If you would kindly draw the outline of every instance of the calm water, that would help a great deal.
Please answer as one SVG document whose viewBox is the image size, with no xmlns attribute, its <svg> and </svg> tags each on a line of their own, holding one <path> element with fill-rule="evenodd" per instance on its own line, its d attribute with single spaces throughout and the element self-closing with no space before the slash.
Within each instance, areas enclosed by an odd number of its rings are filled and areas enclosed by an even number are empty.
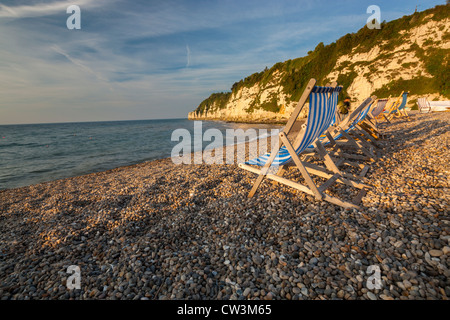
<svg viewBox="0 0 450 320">
<path fill-rule="evenodd" d="M 14 188 L 33 184 L 107 170 L 122 166 L 130 165 L 152 160 L 170 157 L 172 148 L 180 142 L 171 140 L 173 130 L 183 128 L 189 130 L 194 137 L 194 122 L 182 119 L 178 120 L 170 120 L 154 120 L 51 124 L 9 125 L 0 126 L 0 189 Z M 225 130 L 241 128 L 245 130 L 251 128 L 260 129 L 264 128 L 269 129 L 278 126 L 262 125 L 236 124 L 221 122 L 202 121 L 203 132 L 210 128 L 216 128 L 225 134 Z M 206 147 L 211 142 L 205 142 L 201 145 L 192 146 L 193 151 Z"/>
</svg>

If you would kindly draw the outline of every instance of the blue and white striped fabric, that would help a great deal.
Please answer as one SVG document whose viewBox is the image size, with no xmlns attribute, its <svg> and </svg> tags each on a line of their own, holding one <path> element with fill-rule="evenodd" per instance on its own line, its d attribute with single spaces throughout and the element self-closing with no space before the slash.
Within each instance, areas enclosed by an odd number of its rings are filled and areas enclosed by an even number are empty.
<svg viewBox="0 0 450 320">
<path fill-rule="evenodd" d="M 398 110 L 403 110 L 405 108 L 407 101 L 407 97 L 409 93 L 407 92 L 403 93 L 403 95 L 402 104 L 399 106 Z"/>
<path fill-rule="evenodd" d="M 343 131 L 347 132 L 347 133 L 355 128 L 355 126 L 366 118 L 371 108 L 371 105 L 373 104 L 369 104 L 366 108 L 362 110 L 352 123 L 348 128 Z M 343 136 L 342 132 L 335 137 L 333 137 L 334 140 L 338 140 Z M 328 140 L 327 144 L 330 143 Z"/>
<path fill-rule="evenodd" d="M 347 132 L 354 129 L 355 126 L 366 118 L 370 110 L 372 104 L 369 104 L 367 107 L 362 110 L 349 127 L 349 128 L 345 130 Z"/>
<path fill-rule="evenodd" d="M 353 130 L 358 123 L 364 120 L 367 116 L 371 108 L 372 103 L 371 105 L 370 103 L 365 109 L 361 110 L 357 117 L 355 119 L 350 126 L 346 129 L 344 131 L 348 133 L 349 131 Z M 335 140 L 338 140 L 344 136 L 342 135 L 344 134 L 340 133 L 336 136 L 332 138 Z M 324 134 L 323 136 L 319 137 L 320 140 L 322 140 L 326 137 Z M 313 149 L 316 148 L 312 145 L 307 148 L 308 149 Z M 324 145 L 331 143 L 331 141 L 327 141 Z"/>
<path fill-rule="evenodd" d="M 301 142 L 296 151 L 298 155 L 306 149 L 329 128 L 335 116 L 337 101 L 339 93 L 342 89 L 342 87 L 332 88 L 334 87 L 323 87 L 315 86 L 312 90 L 309 96 L 309 110 L 306 129 Z M 271 166 L 279 166 L 288 163 L 292 158 L 285 146 L 283 146 L 277 154 Z M 264 166 L 270 156 L 270 152 L 258 158 L 251 160 L 245 163 L 251 165 Z"/>
<path fill-rule="evenodd" d="M 333 126 L 336 122 L 336 115 L 337 109 L 338 97 L 342 89 L 342 87 L 337 87 L 333 92 L 330 98 L 330 102 L 329 107 L 330 108 L 329 113 L 330 118 L 331 116 L 331 121 L 329 125 L 324 131 L 328 129 L 329 126 Z"/>
</svg>

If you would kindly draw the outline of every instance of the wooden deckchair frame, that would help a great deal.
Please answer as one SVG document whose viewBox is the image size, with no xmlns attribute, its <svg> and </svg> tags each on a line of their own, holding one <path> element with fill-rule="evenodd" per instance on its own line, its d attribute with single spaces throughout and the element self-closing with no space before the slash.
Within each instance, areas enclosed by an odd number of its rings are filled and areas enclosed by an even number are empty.
<svg viewBox="0 0 450 320">
<path fill-rule="evenodd" d="M 357 160 L 376 160 L 377 158 L 374 149 L 377 145 L 375 140 L 359 123 L 354 126 L 353 130 L 347 132 L 349 127 L 356 119 L 360 112 L 366 108 L 371 106 L 376 99 L 376 95 L 368 98 L 338 125 L 332 128 L 329 128 L 326 133 L 327 137 L 323 142 L 327 143 L 327 147 L 335 148 L 332 155 L 342 158 L 347 158 Z M 352 154 L 346 154 L 341 151 L 335 149 L 340 146 L 352 146 L 363 153 L 364 157 Z M 341 135 L 348 141 L 343 142 L 333 139 L 339 135 Z"/>
<path fill-rule="evenodd" d="M 387 119 L 389 123 L 395 117 L 399 117 L 406 116 L 408 119 L 409 117 L 405 109 L 406 105 L 400 111 L 399 108 L 402 105 L 403 101 L 403 97 L 405 93 L 408 94 L 410 93 L 406 91 L 402 91 L 402 92 L 395 102 L 392 104 L 387 114 L 388 115 L 384 114 L 385 118 Z"/>
<path fill-rule="evenodd" d="M 428 97 L 421 97 L 420 99 L 419 97 L 417 102 L 418 108 L 420 113 L 430 113 L 432 109 L 430 104 L 427 98 Z"/>
<path fill-rule="evenodd" d="M 387 105 L 388 107 L 390 98 L 385 98 L 387 99 L 378 99 L 373 109 L 370 113 L 371 118 L 375 123 L 376 126 L 378 126 L 379 119 L 383 116 L 383 112 Z M 379 108 L 381 104 L 382 108 L 381 111 Z M 373 113 L 377 110 L 377 114 Z M 382 102 L 382 104 L 379 103 Z"/>
<path fill-rule="evenodd" d="M 353 203 L 341 200 L 324 192 L 336 182 L 342 183 L 365 191 L 365 188 L 370 188 L 370 186 L 344 178 L 342 174 L 318 138 L 313 144 L 315 148 L 325 164 L 326 168 L 303 161 L 300 159 L 295 150 L 298 143 L 301 143 L 301 135 L 305 132 L 301 129 L 296 138 L 293 145 L 288 137 L 298 117 L 316 84 L 316 79 L 311 79 L 305 89 L 297 105 L 283 130 L 279 133 L 280 143 L 272 147 L 272 151 L 269 158 L 261 170 L 246 164 L 239 164 L 239 167 L 259 175 L 258 176 L 248 196 L 250 198 L 254 196 L 261 184 L 265 178 L 278 182 L 313 196 L 318 200 L 323 200 L 345 208 L 359 209 L 358 205 Z M 287 167 L 284 165 L 280 167 L 277 174 L 269 174 L 269 170 L 279 151 L 284 145 L 290 155 L 293 162 L 306 182 L 306 185 L 281 177 Z M 317 186 L 313 180 L 311 174 L 327 179 L 321 186 Z M 333 82 L 332 87 L 335 88 L 338 84 Z"/>
<path fill-rule="evenodd" d="M 384 110 L 388 110 L 388 112 L 390 111 L 393 106 L 396 102 L 397 101 L 392 102 L 392 98 L 390 95 L 387 99 L 384 109 L 379 115 L 375 117 L 375 120 L 377 124 L 377 128 L 383 121 L 384 119 L 387 123 L 391 123 L 387 116 L 386 117 L 386 112 L 384 112 Z"/>
<path fill-rule="evenodd" d="M 406 106 L 408 98 L 409 92 L 405 91 L 406 92 L 403 92 L 401 101 L 397 109 L 397 112 L 396 112 L 391 116 L 395 117 L 399 117 L 397 118 L 404 117 L 409 118 L 409 116 L 406 110 Z M 401 105 L 402 107 L 403 102 L 403 94 L 407 94 L 405 104 L 400 110 Z"/>
<path fill-rule="evenodd" d="M 382 135 L 380 131 L 379 132 L 378 124 L 376 118 L 376 116 L 372 113 L 375 111 L 379 112 L 379 114 L 382 113 L 382 110 L 376 110 L 379 109 L 379 105 L 378 105 L 381 100 L 386 100 L 385 104 L 387 103 L 387 99 L 378 99 L 373 103 L 373 107 L 372 110 L 368 113 L 366 117 L 363 121 L 361 125 L 365 131 L 367 131 L 375 140 L 379 140 Z"/>
<path fill-rule="evenodd" d="M 340 167 L 344 165 L 350 166 L 361 170 L 357 176 L 346 173 L 343 173 L 343 176 L 354 180 L 365 181 L 365 176 L 370 168 L 369 164 L 360 162 L 374 161 L 376 157 L 373 150 L 366 140 L 365 136 L 361 134 L 353 134 L 353 132 L 365 131 L 363 128 L 359 129 L 354 127 L 352 131 L 346 132 L 346 130 L 350 124 L 354 122 L 356 116 L 358 116 L 360 111 L 366 107 L 369 103 L 369 108 L 374 97 L 368 99 L 349 116 L 346 118 L 344 123 L 339 126 L 329 129 L 326 135 L 326 147 L 330 149 L 328 152 L 335 162 L 336 166 Z M 359 203 L 366 192 L 363 188 L 354 203 Z M 353 150 L 360 150 L 364 155 L 356 154 L 348 150 L 349 146 Z M 338 141 L 333 138 L 339 135 L 341 136 Z M 342 136 L 347 141 L 341 141 Z"/>
<path fill-rule="evenodd" d="M 389 99 L 377 99 L 372 110 L 370 111 L 365 120 L 363 123 L 363 127 L 374 139 L 378 140 L 383 137 L 384 137 L 384 135 L 380 130 L 379 122 L 379 118 L 383 116 L 383 111 L 389 101 Z"/>
<path fill-rule="evenodd" d="M 330 172 L 342 174 L 342 177 L 358 181 L 363 179 L 369 168 L 369 166 L 350 161 L 347 159 L 360 160 L 371 160 L 371 157 L 344 153 L 339 147 L 340 141 L 336 142 L 330 135 L 330 126 L 325 133 L 330 142 L 333 141 L 331 145 L 324 139 L 325 143 L 320 143 L 324 147 L 335 147 L 332 151 L 327 150 L 328 154 L 324 153 L 321 147 L 316 147 L 311 151 L 306 150 L 301 154 L 306 155 L 309 160 L 313 154 L 318 154 L 322 159 L 326 165 L 326 169 L 320 166 L 306 162 L 304 164 L 308 172 L 325 178 L 330 178 L 333 176 L 328 173 Z M 348 127 L 350 120 L 354 120 L 359 113 L 366 105 L 366 104 L 359 107 L 347 117 L 340 121 L 334 124 L 333 128 L 340 125 L 342 127 Z M 361 169 L 361 173 L 357 176 L 343 172 L 337 168 L 344 164 Z M 359 149 L 365 150 L 365 148 L 356 140 L 345 132 L 344 133 L 348 140 L 345 144 L 349 144 Z M 286 169 L 295 165 L 296 164 L 290 163 L 279 167 L 277 175 L 282 176 Z M 339 179 L 336 181 L 342 183 L 355 187 L 359 187 L 363 185 L 349 181 L 343 181 Z M 298 146 L 302 137 L 302 134 L 298 134 L 294 146 Z M 330 84 L 329 83 L 325 86 L 336 86 L 336 83 Z M 336 120 L 338 117 L 337 110 L 336 112 Z"/>
</svg>

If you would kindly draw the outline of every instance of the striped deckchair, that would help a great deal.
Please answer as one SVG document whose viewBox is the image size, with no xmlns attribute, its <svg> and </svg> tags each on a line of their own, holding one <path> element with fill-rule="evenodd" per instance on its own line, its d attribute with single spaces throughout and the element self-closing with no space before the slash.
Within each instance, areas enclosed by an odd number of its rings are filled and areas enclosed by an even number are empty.
<svg viewBox="0 0 450 320">
<path fill-rule="evenodd" d="M 375 117 L 375 119 L 377 126 L 378 126 L 384 122 L 382 121 L 386 121 L 387 123 L 391 123 L 387 116 L 388 115 L 390 110 L 394 108 L 395 104 L 397 104 L 399 100 L 398 99 L 395 101 L 391 101 L 391 97 L 390 97 L 386 99 L 380 99 L 381 102 L 379 103 L 384 104 L 383 110 Z M 381 100 L 385 100 L 385 102 L 383 101 Z"/>
<path fill-rule="evenodd" d="M 378 99 L 376 106 L 373 109 L 370 114 L 372 119 L 375 124 L 376 127 L 378 127 L 379 122 L 379 118 L 383 116 L 383 112 L 385 108 L 389 101 L 389 98 L 385 99 Z M 386 118 L 385 118 L 386 120 L 388 119 Z"/>
<path fill-rule="evenodd" d="M 426 97 L 421 97 L 423 98 L 419 98 L 417 102 L 419 108 L 419 112 L 422 113 L 430 113 L 431 111 L 431 107 L 429 102 Z"/>
<path fill-rule="evenodd" d="M 389 99 L 378 99 L 375 103 L 371 104 L 374 106 L 363 121 L 360 124 L 361 127 L 376 140 L 378 140 L 382 137 L 384 136 L 380 131 L 380 129 L 378 123 L 377 118 L 383 111 Z M 375 141 L 375 145 L 377 145 L 376 143 Z"/>
<path fill-rule="evenodd" d="M 400 106 L 398 108 L 398 112 L 394 113 L 394 116 L 400 116 L 398 117 L 404 116 L 409 117 L 407 112 L 406 109 L 407 100 L 409 92 L 404 92 L 402 95 L 402 102 Z"/>
<path fill-rule="evenodd" d="M 356 188 L 363 189 L 369 186 L 344 178 L 318 138 L 328 129 L 336 113 L 336 108 L 339 92 L 343 89 L 335 84 L 330 87 L 324 87 L 316 86 L 316 79 L 311 79 L 286 125 L 279 135 L 281 144 L 273 147 L 272 152 L 238 165 L 244 169 L 259 175 L 248 195 L 252 198 L 265 178 L 281 183 L 313 196 L 318 200 L 323 200 L 347 208 L 360 208 L 356 204 L 338 199 L 325 193 L 328 188 L 336 182 L 342 183 Z M 288 138 L 296 121 L 308 98 L 309 100 L 309 111 L 306 126 L 297 136 L 294 143 Z M 293 161 L 306 181 L 306 185 L 282 177 L 284 166 Z M 312 144 L 325 164 L 326 168 L 300 160 L 299 156 Z M 321 186 L 317 186 L 310 174 L 327 179 Z M 268 173 L 271 168 L 279 169 L 277 174 Z M 259 169 L 252 166 L 263 167 Z"/>
<path fill-rule="evenodd" d="M 375 106 L 370 113 L 368 119 L 366 123 L 367 126 L 368 124 L 368 130 L 373 137 L 377 139 L 381 138 L 382 136 L 384 139 L 384 135 L 380 130 L 380 122 L 381 124 L 380 118 L 383 117 L 388 122 L 390 122 L 387 118 L 383 113 L 384 110 L 388 104 L 390 98 L 386 98 L 388 99 L 378 99 L 375 105 Z"/>
<path fill-rule="evenodd" d="M 377 118 L 383 111 L 389 100 L 390 99 L 378 99 L 377 102 L 376 106 L 373 108 L 370 114 L 371 114 L 372 118 Z"/>
<path fill-rule="evenodd" d="M 384 112 L 389 122 L 395 117 L 400 117 L 404 116 L 409 117 L 405 109 L 409 92 L 402 92 L 402 93 L 399 97 L 391 106 L 389 110 L 389 111 Z"/>
<path fill-rule="evenodd" d="M 341 175 L 345 178 L 357 181 L 364 181 L 370 166 L 364 163 L 360 163 L 361 160 L 374 160 L 375 156 L 372 151 L 372 147 L 361 134 L 356 134 L 353 136 L 353 131 L 359 131 L 356 127 L 361 120 L 364 120 L 364 117 L 367 113 L 376 97 L 375 96 L 368 99 L 349 115 L 338 124 L 334 126 L 330 126 L 323 135 L 319 137 L 319 141 L 327 150 L 332 162 L 332 166 L 340 167 L 345 165 L 362 170 L 356 175 L 340 170 Z M 314 145 L 310 145 L 302 154 L 306 156 L 305 159 L 308 160 L 321 150 L 316 149 Z M 354 202 L 359 202 L 365 193 L 360 193 Z M 281 167 L 279 171 L 284 171 L 286 166 L 293 165 L 289 164 Z M 358 151 L 362 151 L 363 155 L 357 154 Z M 350 148 L 353 149 L 348 153 Z"/>
<path fill-rule="evenodd" d="M 371 101 L 359 114 L 354 121 L 350 123 L 350 125 L 348 129 L 345 130 L 348 132 L 352 132 L 356 131 L 364 136 L 366 136 L 366 138 L 370 140 L 376 145 L 376 141 L 374 140 L 370 134 L 370 133 L 365 125 L 370 123 L 370 117 L 369 113 L 372 106 L 376 98 L 375 96 L 368 99 L 371 99 Z"/>
<path fill-rule="evenodd" d="M 367 117 L 369 111 L 377 98 L 374 96 L 367 99 L 355 110 L 348 116 L 344 120 L 341 124 L 329 129 L 326 134 L 326 138 L 322 142 L 327 148 L 328 152 L 336 166 L 340 167 L 344 165 L 358 169 L 360 172 L 356 175 L 343 172 L 342 175 L 346 178 L 354 180 L 366 181 L 365 177 L 371 165 L 367 164 L 367 160 L 374 161 L 377 157 L 375 154 L 376 143 L 373 144 L 368 141 L 372 140 L 362 125 Z M 356 198 L 353 199 L 353 203 L 358 204 L 366 193 L 365 187 L 359 193 Z M 358 155 L 358 152 L 363 153 Z"/>
<path fill-rule="evenodd" d="M 377 143 L 367 130 L 362 126 L 367 117 L 372 106 L 376 99 L 375 95 L 367 99 L 343 121 L 338 125 L 329 129 L 326 133 L 326 138 L 321 142 L 329 148 L 335 148 L 331 154 L 341 159 L 350 158 L 348 159 L 367 160 L 376 160 L 375 148 L 377 147 Z M 345 147 L 351 146 L 362 152 L 364 156 L 353 154 L 344 153 L 339 147 Z M 345 142 L 341 141 L 345 138 Z"/>
</svg>

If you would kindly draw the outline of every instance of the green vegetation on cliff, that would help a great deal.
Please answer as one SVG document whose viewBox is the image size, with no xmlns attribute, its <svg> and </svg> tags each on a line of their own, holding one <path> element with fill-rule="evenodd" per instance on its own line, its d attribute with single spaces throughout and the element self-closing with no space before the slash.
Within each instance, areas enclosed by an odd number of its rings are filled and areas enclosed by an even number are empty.
<svg viewBox="0 0 450 320">
<path fill-rule="evenodd" d="M 231 95 L 232 94 L 228 92 L 226 93 L 221 92 L 223 93 L 214 93 L 208 98 L 203 101 L 198 107 L 195 111 L 198 114 L 205 114 L 210 108 L 214 103 L 217 109 L 224 109 Z"/>
<path fill-rule="evenodd" d="M 391 51 L 404 43 L 404 37 L 401 31 L 407 31 L 431 20 L 438 21 L 450 17 L 450 5 L 442 5 L 425 11 L 415 13 L 387 23 L 383 22 L 380 30 L 374 29 L 369 29 L 365 26 L 356 33 L 348 34 L 327 46 L 320 42 L 313 51 L 308 52 L 307 56 L 277 63 L 269 69 L 254 74 L 233 84 L 231 92 L 214 94 L 200 104 L 196 110 L 197 114 L 202 114 L 210 108 L 224 108 L 228 100 L 234 97 L 243 87 L 250 88 L 258 84 L 260 88 L 266 89 L 271 86 L 280 85 L 284 88 L 284 94 L 291 101 L 297 101 L 305 88 L 308 81 L 313 77 L 322 85 L 329 82 L 328 76 L 335 66 L 340 57 L 352 53 L 366 53 L 376 46 L 380 46 L 381 54 L 373 61 L 360 61 L 356 62 L 346 61 L 336 70 L 341 71 L 345 69 L 352 71 L 338 74 L 338 83 L 344 87 L 343 95 L 348 95 L 346 91 L 358 75 L 353 69 L 358 65 L 368 65 L 372 74 L 378 71 L 372 66 L 375 61 L 392 60 L 395 56 Z M 444 96 L 450 98 L 450 49 L 441 49 L 438 43 L 430 39 L 420 47 L 414 43 L 409 50 L 414 50 L 416 56 L 420 58 L 424 65 L 427 73 L 433 76 L 433 80 L 420 76 L 410 80 L 396 80 L 386 84 L 372 94 L 379 96 L 397 95 L 403 90 L 408 90 L 416 94 L 439 93 Z M 261 102 L 259 96 L 249 105 L 248 112 L 259 109 L 275 112 L 279 111 L 281 106 L 277 105 L 277 98 L 275 94 L 269 101 Z M 414 67 L 414 62 L 401 66 L 405 68 Z M 448 42 L 449 35 L 445 34 L 442 40 Z"/>
</svg>

